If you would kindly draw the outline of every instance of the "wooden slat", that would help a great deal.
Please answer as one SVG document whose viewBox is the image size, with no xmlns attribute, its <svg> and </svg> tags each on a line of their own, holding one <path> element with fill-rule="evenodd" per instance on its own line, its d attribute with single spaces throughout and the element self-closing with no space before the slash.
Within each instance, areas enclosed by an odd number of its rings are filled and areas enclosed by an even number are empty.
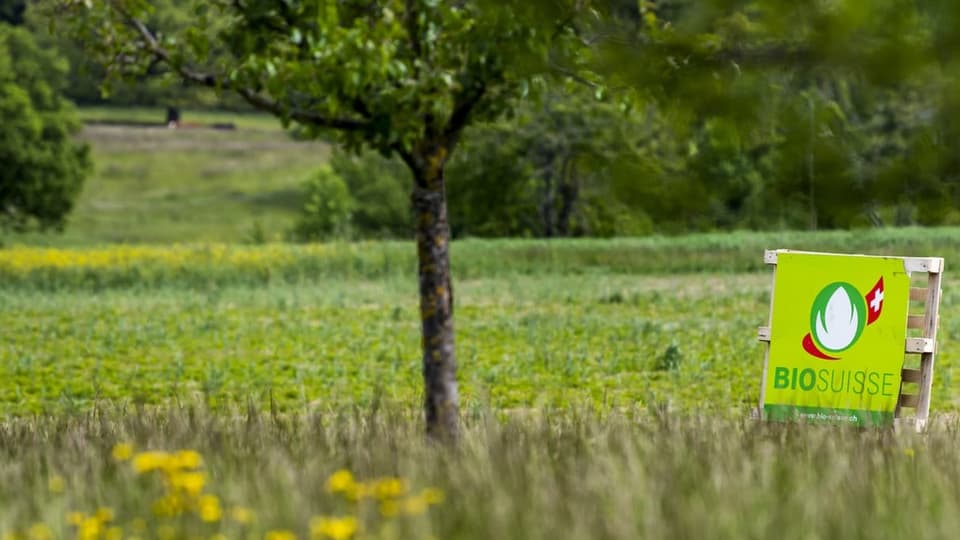
<svg viewBox="0 0 960 540">
<path fill-rule="evenodd" d="M 916 354 L 930 353 L 934 351 L 934 342 L 932 339 L 919 337 L 920 338 L 906 338 L 904 350 L 905 353 Z M 757 329 L 757 337 L 760 342 L 770 342 L 771 334 L 771 328 L 764 326 Z"/>
<path fill-rule="evenodd" d="M 930 405 L 935 358 L 935 351 L 921 354 L 921 378 L 918 404 L 916 408 L 917 429 L 922 430 L 928 420 Z M 941 265 L 938 272 L 929 274 L 927 288 L 929 289 L 928 304 L 926 308 L 926 316 L 924 322 L 924 336 L 936 342 L 938 328 L 940 300 L 942 293 L 941 286 L 942 282 L 943 262 L 940 258 Z"/>
<path fill-rule="evenodd" d="M 921 380 L 921 372 L 919 369 L 903 368 L 901 372 L 901 377 L 903 382 L 910 383 L 919 383 Z"/>
<path fill-rule="evenodd" d="M 925 316 L 921 315 L 909 315 L 908 320 L 907 327 L 911 329 L 924 329 L 926 325 L 925 324 Z"/>
<path fill-rule="evenodd" d="M 919 401 L 919 396 L 917 395 L 901 394 L 899 398 L 899 404 L 901 407 L 912 408 L 917 408 Z"/>
<path fill-rule="evenodd" d="M 758 341 L 769 342 L 770 340 L 770 327 L 758 327 Z"/>
<path fill-rule="evenodd" d="M 919 301 L 926 302 L 928 298 L 928 289 L 924 287 L 911 287 L 909 296 L 911 301 Z"/>
<path fill-rule="evenodd" d="M 943 258 L 909 258 L 903 258 L 905 271 L 909 273 L 915 272 L 926 273 L 940 273 L 943 266 Z"/>
<path fill-rule="evenodd" d="M 934 348 L 935 344 L 933 339 L 928 338 L 907 338 L 905 345 L 905 353 L 917 354 L 930 353 L 934 352 Z"/>
</svg>

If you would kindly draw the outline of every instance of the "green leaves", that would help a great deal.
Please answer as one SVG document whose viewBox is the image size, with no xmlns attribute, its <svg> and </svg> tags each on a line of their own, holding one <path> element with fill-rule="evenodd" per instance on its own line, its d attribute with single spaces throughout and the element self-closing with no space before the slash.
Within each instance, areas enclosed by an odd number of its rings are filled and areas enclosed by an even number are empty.
<svg viewBox="0 0 960 540">
<path fill-rule="evenodd" d="M 71 105 L 59 95 L 66 69 L 62 61 L 38 48 L 27 31 L 0 23 L 0 164 L 0 228 L 10 227 L 21 230 L 33 227 L 61 229 L 90 167 L 87 146 L 74 142 L 72 137 L 78 126 Z"/>
</svg>

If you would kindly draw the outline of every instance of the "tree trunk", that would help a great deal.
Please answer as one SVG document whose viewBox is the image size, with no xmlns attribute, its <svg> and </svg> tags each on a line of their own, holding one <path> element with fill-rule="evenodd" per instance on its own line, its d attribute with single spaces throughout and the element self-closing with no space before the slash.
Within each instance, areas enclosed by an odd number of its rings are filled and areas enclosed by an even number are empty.
<svg viewBox="0 0 960 540">
<path fill-rule="evenodd" d="M 422 358 L 425 394 L 425 417 L 428 436 L 436 439 L 452 441 L 457 440 L 459 422 L 453 318 L 453 295 L 450 272 L 449 255 L 450 234 L 445 193 L 444 170 L 448 150 L 443 145 L 413 155 L 412 166 L 415 181 L 412 202 L 415 213 L 419 277 L 420 313 L 422 324 Z"/>
</svg>

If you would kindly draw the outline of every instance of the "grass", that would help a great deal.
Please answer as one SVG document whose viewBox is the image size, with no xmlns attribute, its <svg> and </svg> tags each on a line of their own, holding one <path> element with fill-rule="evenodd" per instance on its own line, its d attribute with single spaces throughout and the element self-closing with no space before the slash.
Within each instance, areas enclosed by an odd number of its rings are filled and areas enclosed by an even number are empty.
<svg viewBox="0 0 960 540">
<path fill-rule="evenodd" d="M 27 246 L 16 247 L 23 241 L 14 237 L 0 261 L 0 285 L 51 289 L 70 288 L 152 286 L 199 287 L 312 282 L 345 279 L 411 279 L 416 269 L 415 251 L 412 241 L 378 241 L 300 245 L 272 243 L 260 246 L 213 243 L 115 247 L 104 245 L 49 252 Z M 452 247 L 452 266 L 455 279 L 510 278 L 517 276 L 558 275 L 580 275 L 602 277 L 606 275 L 658 275 L 700 273 L 764 273 L 763 250 L 781 248 L 830 252 L 945 257 L 947 271 L 960 263 L 960 228 L 908 228 L 819 232 L 739 232 L 625 239 L 524 240 L 456 240 Z"/>
<path fill-rule="evenodd" d="M 249 408 L 228 416 L 190 407 L 147 411 L 131 409 L 106 409 L 85 415 L 3 422 L 0 432 L 0 528 L 32 538 L 27 531 L 47 531 L 50 537 L 214 538 L 281 538 L 276 531 L 288 531 L 286 538 L 337 538 L 310 528 L 322 518 L 356 517 L 362 538 L 526 539 L 634 538 L 803 539 L 949 538 L 960 531 L 956 425 L 922 436 L 799 426 L 765 425 L 700 416 L 679 417 L 643 410 L 599 414 L 569 409 L 499 419 L 481 410 L 465 416 L 463 443 L 454 451 L 424 443 L 418 419 L 402 411 L 359 409 L 338 414 L 272 416 Z M 134 450 L 188 450 L 202 455 L 202 497 L 209 508 L 212 497 L 220 511 L 205 521 L 192 502 L 173 515 L 154 504 L 173 488 L 159 481 L 156 472 L 136 474 L 136 465 L 110 457 L 117 443 L 132 443 Z M 395 517 L 382 497 L 371 496 L 354 505 L 330 489 L 329 478 L 340 470 L 350 470 L 358 479 L 398 478 L 410 494 L 398 496 L 402 510 Z M 84 536 L 69 524 L 72 511 L 93 517 L 98 511 L 115 530 Z M 428 488 L 443 496 L 438 505 L 413 507 L 403 503 Z"/>
<path fill-rule="evenodd" d="M 13 415 L 87 410 L 98 400 L 153 404 L 198 400 L 221 409 L 249 403 L 289 411 L 309 411 L 385 401 L 404 404 L 419 402 L 418 339 L 414 267 L 408 243 L 368 243 L 356 244 L 236 247 L 222 246 L 122 247 L 81 250 L 6 249 L 0 256 L 0 324 L 5 330 L 5 347 L 0 348 L 0 411 Z M 599 408 L 662 404 L 677 411 L 740 415 L 757 401 L 762 350 L 755 338 L 755 328 L 766 323 L 769 306 L 769 272 L 660 275 L 648 264 L 657 260 L 684 260 L 684 246 L 707 244 L 720 238 L 693 237 L 684 239 L 562 243 L 468 242 L 454 245 L 458 347 L 465 408 L 522 409 L 576 406 Z M 934 410 L 956 409 L 954 368 L 957 300 L 949 267 L 942 304 L 940 355 L 934 387 Z M 691 268 L 723 251 L 689 250 Z M 862 241 L 859 236 L 807 235 L 805 241 Z M 903 231 L 905 242 L 922 234 L 949 237 L 953 230 Z M 742 233 L 737 249 L 766 241 Z"/>
<path fill-rule="evenodd" d="M 327 160 L 329 149 L 324 143 L 296 141 L 290 137 L 273 117 L 256 114 L 185 111 L 183 121 L 200 123 L 233 122 L 238 128 L 232 131 L 194 128 L 170 130 L 164 127 L 143 127 L 87 124 L 80 137 L 91 145 L 94 169 L 79 197 L 65 233 L 59 236 L 26 235 L 13 238 L 30 244 L 83 245 L 102 243 L 168 243 L 189 240 L 237 242 L 283 238 L 302 206 L 301 183 Z M 80 108 L 80 117 L 88 121 L 120 120 L 164 122 L 164 111 L 157 109 Z"/>
<path fill-rule="evenodd" d="M 280 132 L 283 128 L 279 120 L 272 115 L 256 112 L 239 112 L 216 110 L 181 110 L 181 122 L 207 125 L 212 124 L 232 124 L 239 130 L 243 131 L 254 130 Z M 105 122 L 154 122 L 162 124 L 166 119 L 166 109 L 161 107 L 121 107 L 99 106 L 86 106 L 78 108 L 78 115 L 81 121 L 90 123 Z"/>
<path fill-rule="evenodd" d="M 236 246 L 122 246 L 82 249 L 6 248 L 0 255 L 0 525 L 7 538 L 239 538 L 273 540 L 339 538 L 395 539 L 686 538 L 944 538 L 960 532 L 957 455 L 956 396 L 957 285 L 948 270 L 941 318 L 941 340 L 932 403 L 939 420 L 927 434 L 754 423 L 746 418 L 758 395 L 762 352 L 754 331 L 768 316 L 769 272 L 739 272 L 771 242 L 846 248 L 869 245 L 869 236 L 852 234 L 737 235 L 570 242 L 468 241 L 453 246 L 464 440 L 455 450 L 426 443 L 422 433 L 416 292 L 409 243 Z M 956 257 L 953 229 L 892 231 L 882 249 Z M 365 497 L 358 505 L 327 489 L 330 477 L 342 469 L 378 485 L 395 478 L 410 490 L 389 500 Z M 119 462 L 111 455 L 121 442 L 138 452 L 187 450 L 203 456 L 198 470 L 164 465 L 160 471 L 136 473 L 142 458 Z M 417 503 L 430 487 L 444 496 L 439 505 Z M 359 531 L 329 528 L 334 521 L 359 524 Z M 665 275 L 655 266 L 662 262 L 687 272 Z"/>
</svg>

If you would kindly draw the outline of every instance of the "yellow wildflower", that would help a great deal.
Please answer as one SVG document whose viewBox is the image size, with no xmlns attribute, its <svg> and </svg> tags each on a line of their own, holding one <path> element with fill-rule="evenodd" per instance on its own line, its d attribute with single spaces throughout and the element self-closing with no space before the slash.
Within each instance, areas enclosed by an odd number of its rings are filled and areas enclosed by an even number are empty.
<svg viewBox="0 0 960 540">
<path fill-rule="evenodd" d="M 195 469 L 201 466 L 202 462 L 202 458 L 200 454 L 193 450 L 181 450 L 171 456 L 167 464 L 167 468 L 174 470 L 179 469 Z"/>
<path fill-rule="evenodd" d="M 20 540 L 21 538 L 19 535 L 14 532 L 5 532 L 0 539 L 1 540 Z"/>
<path fill-rule="evenodd" d="M 341 469 L 332 474 L 327 481 L 326 488 L 329 493 L 348 493 L 355 489 L 356 485 L 355 479 L 349 470 Z"/>
<path fill-rule="evenodd" d="M 372 491 L 374 496 L 380 500 L 399 497 L 406 492 L 406 486 L 401 479 L 393 477 L 381 479 L 374 483 Z"/>
<path fill-rule="evenodd" d="M 915 452 L 913 448 L 905 448 L 903 451 L 906 456 L 910 458 L 914 458 L 915 456 Z"/>
<path fill-rule="evenodd" d="M 102 524 L 100 520 L 93 516 L 85 518 L 78 526 L 77 535 L 77 540 L 97 540 L 100 535 L 102 528 Z"/>
<path fill-rule="evenodd" d="M 231 509 L 231 517 L 235 522 L 246 525 L 253 521 L 254 516 L 253 511 L 249 508 L 241 506 L 236 506 Z"/>
<path fill-rule="evenodd" d="M 270 530 L 265 535 L 265 540 L 296 540 L 296 535 L 292 531 L 286 530 Z"/>
<path fill-rule="evenodd" d="M 123 536 L 122 528 L 114 526 L 114 527 L 109 528 L 106 532 L 104 536 L 105 540 L 122 540 Z"/>
<path fill-rule="evenodd" d="M 228 540 L 227 536 L 225 534 L 221 533 L 216 533 L 210 537 L 210 540 Z"/>
<path fill-rule="evenodd" d="M 173 489 L 180 490 L 194 497 L 200 494 L 204 487 L 206 482 L 206 475 L 202 472 L 179 472 L 173 474 L 170 478 L 170 484 Z"/>
<path fill-rule="evenodd" d="M 50 527 L 44 523 L 40 522 L 32 525 L 28 530 L 28 537 L 32 540 L 51 540 L 53 536 Z"/>
<path fill-rule="evenodd" d="M 219 500 L 215 495 L 204 495 L 199 499 L 198 512 L 201 519 L 206 522 L 215 522 L 221 520 L 222 512 Z"/>
<path fill-rule="evenodd" d="M 100 507 L 93 516 L 101 522 L 108 522 L 114 520 L 114 513 L 112 509 L 108 507 Z"/>
<path fill-rule="evenodd" d="M 70 525 L 79 526 L 85 518 L 85 514 L 78 512 L 71 512 L 67 514 L 67 521 Z"/>
<path fill-rule="evenodd" d="M 63 493 L 65 489 L 65 481 L 63 477 L 57 474 L 53 474 L 48 480 L 48 488 L 51 493 L 58 494 Z"/>
<path fill-rule="evenodd" d="M 356 517 L 352 516 L 345 516 L 340 518 L 332 517 L 321 517 L 313 518 L 310 524 L 311 536 L 314 538 L 321 538 L 326 537 L 335 540 L 346 540 L 353 537 L 356 533 L 358 529 L 358 523 Z"/>
<path fill-rule="evenodd" d="M 134 446 L 130 443 L 118 443 L 113 447 L 112 452 L 112 456 L 114 460 L 122 462 L 129 460 L 133 455 Z"/>
<path fill-rule="evenodd" d="M 133 458 L 132 465 L 135 471 L 140 474 L 163 468 L 168 464 L 170 457 L 168 453 L 160 451 L 147 451 L 136 454 Z"/>
</svg>

